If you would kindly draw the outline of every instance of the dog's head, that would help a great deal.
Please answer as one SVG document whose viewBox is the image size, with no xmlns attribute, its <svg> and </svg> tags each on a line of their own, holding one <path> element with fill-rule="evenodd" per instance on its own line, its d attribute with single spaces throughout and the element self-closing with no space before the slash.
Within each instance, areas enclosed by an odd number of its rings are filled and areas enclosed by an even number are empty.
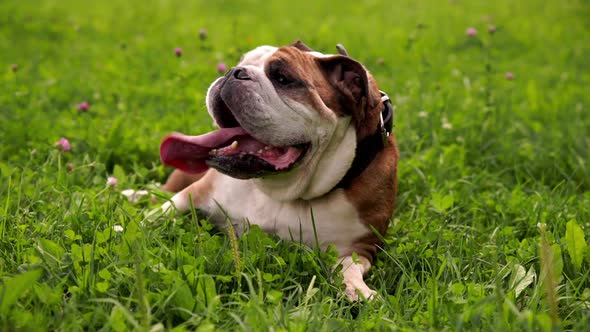
<svg viewBox="0 0 590 332">
<path fill-rule="evenodd" d="M 245 54 L 237 65 L 210 86 L 207 96 L 207 109 L 220 129 L 200 136 L 169 135 L 161 145 L 161 158 L 166 163 L 188 172 L 200 172 L 210 167 L 235 178 L 246 179 L 254 178 L 257 185 L 274 198 L 285 200 L 300 198 L 308 199 L 322 195 L 334 188 L 350 168 L 358 141 L 376 131 L 382 106 L 380 92 L 373 78 L 363 65 L 347 56 L 339 55 L 327 55 L 313 51 L 299 41 L 291 45 L 282 47 L 261 46 Z"/>
</svg>

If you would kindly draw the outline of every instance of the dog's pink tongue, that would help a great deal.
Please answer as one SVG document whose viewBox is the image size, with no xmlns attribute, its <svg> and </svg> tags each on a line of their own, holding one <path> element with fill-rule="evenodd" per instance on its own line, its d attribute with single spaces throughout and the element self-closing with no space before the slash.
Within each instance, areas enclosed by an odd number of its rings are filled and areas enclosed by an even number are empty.
<svg viewBox="0 0 590 332">
<path fill-rule="evenodd" d="M 208 169 L 208 167 L 205 162 L 211 150 L 227 145 L 231 140 L 240 135 L 248 135 L 246 131 L 239 126 L 234 128 L 222 128 L 206 134 L 197 136 L 189 136 L 177 133 L 168 135 L 161 144 L 160 149 L 160 155 L 163 163 L 190 173 L 201 173 Z"/>
</svg>

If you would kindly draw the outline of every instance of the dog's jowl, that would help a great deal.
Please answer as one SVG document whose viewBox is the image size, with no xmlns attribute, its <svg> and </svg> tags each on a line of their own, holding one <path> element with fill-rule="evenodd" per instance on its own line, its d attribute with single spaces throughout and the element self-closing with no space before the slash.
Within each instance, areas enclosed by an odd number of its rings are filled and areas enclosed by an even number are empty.
<svg viewBox="0 0 590 332">
<path fill-rule="evenodd" d="M 246 223 L 259 225 L 263 230 L 285 239 L 294 238 L 310 246 L 316 246 L 316 232 L 320 247 L 324 249 L 332 243 L 340 254 L 347 296 L 352 300 L 373 297 L 376 293 L 365 284 L 363 277 L 370 267 L 380 241 L 377 232 L 384 236 L 393 212 L 397 187 L 396 175 L 398 151 L 391 129 L 392 108 L 386 95 L 380 91 L 373 77 L 362 64 L 345 55 L 328 55 L 313 51 L 300 41 L 285 47 L 261 46 L 245 54 L 239 63 L 210 86 L 207 96 L 207 108 L 219 129 L 200 136 L 172 134 L 165 138 L 160 147 L 161 161 L 176 168 L 163 188 L 178 193 L 161 208 L 169 212 L 173 207 L 182 211 L 193 206 L 205 212 L 213 223 L 223 226 L 228 215 L 239 233 Z M 359 257 L 353 261 L 353 252 Z"/>
</svg>

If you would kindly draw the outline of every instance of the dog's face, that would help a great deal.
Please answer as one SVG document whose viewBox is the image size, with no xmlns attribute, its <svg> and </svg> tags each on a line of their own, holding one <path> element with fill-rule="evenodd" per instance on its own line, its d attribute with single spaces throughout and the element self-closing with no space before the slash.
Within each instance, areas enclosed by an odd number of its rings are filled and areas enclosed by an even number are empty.
<svg viewBox="0 0 590 332">
<path fill-rule="evenodd" d="M 332 189 L 346 173 L 354 158 L 357 140 L 374 132 L 377 127 L 380 110 L 380 93 L 372 77 L 362 65 L 348 57 L 339 55 L 326 55 L 312 51 L 300 42 L 284 47 L 261 46 L 245 54 L 240 62 L 225 75 L 214 82 L 209 89 L 207 96 L 208 111 L 220 128 L 217 132 L 193 138 L 178 135 L 170 137 L 162 143 L 162 160 L 187 171 L 201 171 L 204 167 L 202 162 L 230 176 L 243 179 L 254 178 L 258 186 L 274 198 L 285 200 L 300 198 L 308 199 L 322 195 Z M 200 158 L 187 158 L 192 153 Z M 202 156 L 205 150 L 201 151 L 204 146 L 208 155 Z"/>
</svg>

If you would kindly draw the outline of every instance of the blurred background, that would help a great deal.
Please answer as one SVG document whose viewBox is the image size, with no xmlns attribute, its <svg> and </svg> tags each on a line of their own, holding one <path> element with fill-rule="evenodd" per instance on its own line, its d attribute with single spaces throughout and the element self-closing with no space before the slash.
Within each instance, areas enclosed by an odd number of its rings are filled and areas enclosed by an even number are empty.
<svg viewBox="0 0 590 332">
<path fill-rule="evenodd" d="M 0 307 L 11 315 L 0 315 L 0 329 L 92 330 L 101 325 L 120 331 L 151 325 L 195 329 L 205 320 L 205 327 L 232 330 L 244 321 L 258 327 L 279 326 L 287 330 L 345 330 L 402 328 L 414 329 L 553 330 L 559 328 L 587 331 L 590 291 L 587 244 L 590 214 L 590 3 L 586 0 L 499 0 L 211 1 L 151 0 L 144 1 L 0 0 L 0 277 L 3 283 L 24 286 L 12 289 L 12 308 L 0 292 Z M 203 100 L 210 83 L 234 65 L 243 53 L 262 44 L 287 45 L 298 39 L 320 52 L 333 53 L 338 42 L 370 70 L 397 108 L 394 131 L 401 151 L 398 204 L 385 245 L 367 279 L 385 300 L 369 306 L 339 302 L 340 290 L 328 280 L 329 270 L 316 253 L 254 232 L 240 240 L 245 275 L 259 285 L 260 296 L 232 278 L 236 270 L 227 238 L 193 222 L 142 227 L 146 211 L 158 205 L 147 198 L 135 206 L 119 194 L 120 189 L 153 187 L 172 170 L 162 166 L 158 156 L 160 140 L 172 130 L 198 135 L 213 128 Z M 557 298 L 546 300 L 546 270 L 555 271 Z M 39 283 L 22 282 L 20 272 L 39 267 Z M 538 250 L 543 238 L 554 260 L 543 260 Z M 320 292 L 307 305 L 313 275 Z M 142 293 L 151 301 L 153 311 L 141 310 Z M 206 286 L 195 281 L 206 274 Z M 85 261 L 96 250 L 92 263 Z"/>
</svg>

